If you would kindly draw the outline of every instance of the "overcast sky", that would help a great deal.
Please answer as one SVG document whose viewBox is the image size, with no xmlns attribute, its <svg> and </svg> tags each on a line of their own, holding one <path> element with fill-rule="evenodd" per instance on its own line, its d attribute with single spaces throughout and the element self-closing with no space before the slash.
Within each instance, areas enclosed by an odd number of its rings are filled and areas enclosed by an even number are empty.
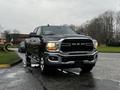
<svg viewBox="0 0 120 90">
<path fill-rule="evenodd" d="M 28 33 L 32 31 L 33 31 L 34 28 L 41 25 L 52 24 L 52 25 L 57 24 L 55 25 L 64 24 L 72 24 L 79 25 L 85 22 L 86 21 L 91 19 L 101 14 L 107 10 L 111 10 L 118 11 L 120 10 L 120 1 L 118 0 L 0 0 L 0 24 L 6 29 L 17 29 L 22 33 Z"/>
</svg>

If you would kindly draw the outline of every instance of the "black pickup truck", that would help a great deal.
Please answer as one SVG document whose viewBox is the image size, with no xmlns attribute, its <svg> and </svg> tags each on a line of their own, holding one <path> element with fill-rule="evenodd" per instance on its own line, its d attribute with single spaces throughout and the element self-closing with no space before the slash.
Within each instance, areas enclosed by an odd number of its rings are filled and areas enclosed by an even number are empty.
<svg viewBox="0 0 120 90">
<path fill-rule="evenodd" d="M 29 66 L 30 68 L 32 60 L 38 63 L 42 73 L 43 73 L 49 70 L 57 68 L 72 68 L 79 67 L 85 72 L 90 72 L 95 65 L 96 61 L 97 61 L 98 53 L 96 49 L 97 47 L 97 41 L 88 36 L 78 34 L 72 30 L 72 29 L 67 26 L 51 26 L 47 25 L 49 26 L 42 26 L 35 28 L 35 30 L 31 33 L 30 34 L 28 39 L 26 39 L 26 66 Z"/>
</svg>

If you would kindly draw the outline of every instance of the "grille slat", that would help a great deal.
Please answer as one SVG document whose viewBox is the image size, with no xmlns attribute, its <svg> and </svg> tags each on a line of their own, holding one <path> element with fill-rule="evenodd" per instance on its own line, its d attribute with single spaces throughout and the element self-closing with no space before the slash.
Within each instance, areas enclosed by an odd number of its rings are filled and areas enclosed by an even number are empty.
<svg viewBox="0 0 120 90">
<path fill-rule="evenodd" d="M 92 40 L 88 39 L 66 39 L 64 40 L 63 40 L 61 44 L 61 48 L 60 48 L 62 52 L 66 52 L 79 51 L 92 51 L 93 49 L 93 44 Z"/>
</svg>

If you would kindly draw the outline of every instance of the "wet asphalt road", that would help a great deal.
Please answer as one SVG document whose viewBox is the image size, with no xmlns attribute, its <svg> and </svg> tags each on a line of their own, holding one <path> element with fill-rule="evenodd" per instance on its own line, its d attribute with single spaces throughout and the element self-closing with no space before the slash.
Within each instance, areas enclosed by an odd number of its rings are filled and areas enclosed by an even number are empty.
<svg viewBox="0 0 120 90">
<path fill-rule="evenodd" d="M 34 67 L 32 68 L 25 68 L 24 65 L 24 54 L 19 54 L 22 59 L 23 57 L 23 63 L 21 63 L 20 64 L 8 69 L 0 69 L 0 90 L 120 90 L 120 53 L 99 53 L 99 58 L 97 63 L 91 73 L 81 73 L 79 68 L 71 69 L 67 69 L 62 71 L 59 69 L 53 72 L 49 73 L 47 74 L 49 75 L 41 75 L 39 68 Z"/>
</svg>

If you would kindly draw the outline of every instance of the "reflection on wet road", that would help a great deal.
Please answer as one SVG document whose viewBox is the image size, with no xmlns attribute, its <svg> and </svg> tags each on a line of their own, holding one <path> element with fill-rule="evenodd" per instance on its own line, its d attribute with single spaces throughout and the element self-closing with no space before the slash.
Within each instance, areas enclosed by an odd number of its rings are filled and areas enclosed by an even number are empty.
<svg viewBox="0 0 120 90">
<path fill-rule="evenodd" d="M 120 55 L 118 54 L 109 54 L 105 53 L 107 54 L 101 54 L 99 55 L 99 59 L 97 63 L 95 68 L 93 69 L 91 73 L 83 73 L 79 71 L 82 71 L 78 68 L 72 69 L 67 69 L 63 70 L 59 69 L 54 71 L 49 72 L 47 75 L 41 75 L 39 68 L 33 67 L 35 68 L 25 68 L 22 63 L 16 66 L 9 69 L 1 69 L 0 72 L 0 90 L 120 90 L 120 84 L 119 86 L 120 76 L 120 68 L 119 70 L 120 64 Z M 23 59 L 24 61 L 24 54 L 20 54 L 20 55 Z M 114 57 L 111 56 L 113 55 Z"/>
<path fill-rule="evenodd" d="M 34 77 L 37 77 L 35 78 L 39 79 L 40 82 L 43 82 L 43 84 L 42 84 L 46 89 L 51 90 L 108 90 L 106 89 L 111 90 L 119 90 L 119 85 L 118 85 L 119 83 L 111 81 L 112 80 L 105 80 L 95 79 L 93 74 L 91 73 L 81 73 L 81 71 L 79 75 L 78 75 L 71 73 L 67 72 L 69 73 L 64 73 L 61 71 L 59 71 L 57 70 L 44 76 L 42 75 L 39 76 L 40 72 L 40 71 L 36 69 L 31 71 L 34 71 L 32 72 Z"/>
</svg>

